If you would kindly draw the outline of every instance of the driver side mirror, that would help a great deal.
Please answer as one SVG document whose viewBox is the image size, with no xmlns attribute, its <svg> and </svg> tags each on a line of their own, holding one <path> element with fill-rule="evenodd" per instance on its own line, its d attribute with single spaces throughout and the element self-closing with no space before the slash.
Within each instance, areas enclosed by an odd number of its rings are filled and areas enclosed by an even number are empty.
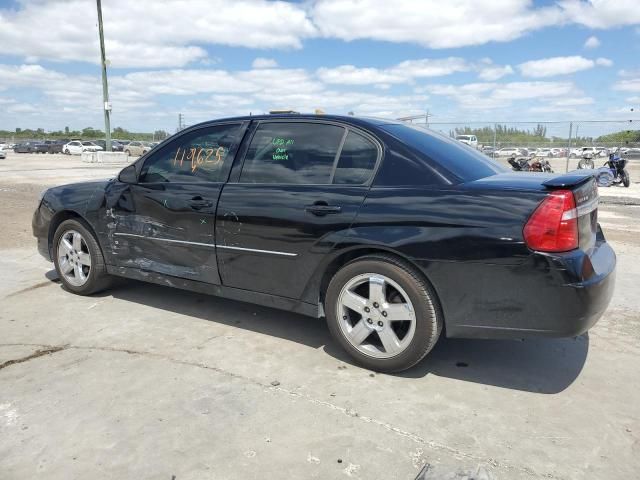
<svg viewBox="0 0 640 480">
<path fill-rule="evenodd" d="M 118 177 L 118 180 L 123 183 L 130 184 L 137 184 L 137 175 L 135 165 L 130 165 L 122 169 Z"/>
</svg>

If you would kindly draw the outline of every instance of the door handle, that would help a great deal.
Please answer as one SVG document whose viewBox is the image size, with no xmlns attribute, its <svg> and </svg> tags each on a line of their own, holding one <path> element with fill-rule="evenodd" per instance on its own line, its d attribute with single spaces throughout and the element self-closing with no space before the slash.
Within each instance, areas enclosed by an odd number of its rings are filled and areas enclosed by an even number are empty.
<svg viewBox="0 0 640 480">
<path fill-rule="evenodd" d="M 205 208 L 209 208 L 213 206 L 213 203 L 207 200 L 206 200 L 199 196 L 197 196 L 192 198 L 189 202 L 189 204 L 192 209 L 197 210 Z"/>
<path fill-rule="evenodd" d="M 317 216 L 323 216 L 329 214 L 337 214 L 341 212 L 341 207 L 337 206 L 329 205 L 327 202 L 321 201 L 313 203 L 315 204 L 305 206 L 305 211 Z"/>
</svg>

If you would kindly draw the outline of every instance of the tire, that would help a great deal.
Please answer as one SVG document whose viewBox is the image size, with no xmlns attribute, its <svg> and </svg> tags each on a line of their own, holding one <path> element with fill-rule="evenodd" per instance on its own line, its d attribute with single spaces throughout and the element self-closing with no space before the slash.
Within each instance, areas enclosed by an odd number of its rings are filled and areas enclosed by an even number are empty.
<svg viewBox="0 0 640 480">
<path fill-rule="evenodd" d="M 84 222 L 74 219 L 70 219 L 61 223 L 54 233 L 52 255 L 56 271 L 65 288 L 74 293 L 81 295 L 89 295 L 101 291 L 109 286 L 111 278 L 107 273 L 103 255 L 99 245 L 94 236 Z M 86 254 L 90 259 L 90 266 L 86 272 L 84 281 L 76 275 L 78 271 L 72 266 L 73 271 L 66 274 L 63 270 L 65 259 L 61 254 L 60 244 L 63 238 L 68 241 L 75 238 L 74 233 L 80 234 L 82 242 L 80 250 L 75 249 L 80 253 L 73 261 L 86 263 Z M 73 278 L 77 278 L 76 283 L 71 279 L 71 273 L 73 273 Z M 75 242 L 69 242 L 75 248 Z M 66 260 L 68 266 L 70 261 Z"/>
<path fill-rule="evenodd" d="M 595 164 L 593 160 L 589 159 L 584 159 L 579 161 L 578 165 L 578 169 L 593 169 L 595 168 Z"/>
<path fill-rule="evenodd" d="M 332 277 L 326 292 L 324 306 L 329 329 L 334 339 L 363 367 L 380 372 L 398 372 L 414 366 L 430 352 L 438 340 L 443 324 L 442 313 L 434 290 L 416 269 L 409 264 L 391 255 L 377 254 L 359 258 L 345 265 Z M 364 301 L 362 308 L 357 304 L 358 311 L 346 307 L 341 300 L 351 293 L 350 287 L 364 278 L 364 283 L 354 288 L 363 295 L 354 297 Z M 379 284 L 382 278 L 385 282 L 382 290 L 385 304 L 374 303 L 376 296 L 364 285 Z M 388 340 L 390 331 L 398 342 L 398 354 L 386 349 L 382 334 Z M 392 315 L 410 315 L 411 309 L 406 309 L 410 301 L 414 319 L 405 321 L 390 321 Z M 357 346 L 351 337 L 358 329 L 363 339 Z M 391 310 L 396 301 L 401 304 L 405 302 L 405 307 L 397 306 L 395 310 Z M 368 298 L 363 296 L 366 289 Z"/>
<path fill-rule="evenodd" d="M 130 156 L 131 155 L 129 150 L 125 150 L 124 153 L 128 156 Z"/>
<path fill-rule="evenodd" d="M 627 171 L 623 169 L 622 174 L 622 182 L 625 188 L 630 186 L 630 177 Z"/>
<path fill-rule="evenodd" d="M 70 153 L 69 149 L 65 149 L 64 154 L 69 155 L 70 155 Z"/>
</svg>

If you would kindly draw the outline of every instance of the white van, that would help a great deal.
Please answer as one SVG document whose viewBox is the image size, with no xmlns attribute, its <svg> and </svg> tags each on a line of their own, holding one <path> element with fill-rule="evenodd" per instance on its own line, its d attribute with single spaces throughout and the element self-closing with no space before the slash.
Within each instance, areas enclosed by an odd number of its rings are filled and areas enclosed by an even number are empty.
<svg viewBox="0 0 640 480">
<path fill-rule="evenodd" d="M 476 136 L 474 135 L 457 135 L 455 139 L 470 146 L 477 149 L 478 145 L 478 141 Z"/>
</svg>

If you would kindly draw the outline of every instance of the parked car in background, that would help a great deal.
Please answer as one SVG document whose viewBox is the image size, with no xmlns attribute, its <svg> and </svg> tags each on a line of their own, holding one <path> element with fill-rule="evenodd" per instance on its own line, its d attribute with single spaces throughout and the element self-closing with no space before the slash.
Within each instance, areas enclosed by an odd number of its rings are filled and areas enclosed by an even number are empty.
<svg viewBox="0 0 640 480">
<path fill-rule="evenodd" d="M 104 149 L 103 148 L 92 141 L 83 141 L 82 144 L 85 152 L 94 152 L 101 151 Z"/>
<path fill-rule="evenodd" d="M 116 152 L 122 152 L 124 147 L 119 141 L 111 139 L 111 151 Z M 102 150 L 106 151 L 106 141 L 104 140 L 94 140 L 93 143 L 101 147 L 103 149 Z"/>
<path fill-rule="evenodd" d="M 82 142 L 76 140 L 68 143 L 63 146 L 63 153 L 68 154 L 80 154 L 84 151 L 83 150 Z"/>
<path fill-rule="evenodd" d="M 39 252 L 53 264 L 68 294 L 90 295 L 106 288 L 114 275 L 257 303 L 325 319 L 335 341 L 363 367 L 391 373 L 409 368 L 430 352 L 440 336 L 469 338 L 576 337 L 591 328 L 605 311 L 614 292 L 616 257 L 597 222 L 598 192 L 593 172 L 520 174 L 513 172 L 455 140 L 426 129 L 394 121 L 326 115 L 258 115 L 207 122 L 184 129 L 162 145 L 123 169 L 116 178 L 55 187 L 45 191 L 31 221 Z M 305 328 L 304 323 L 290 324 L 291 329 Z"/>
<path fill-rule="evenodd" d="M 621 152 L 624 157 L 630 159 L 639 159 L 640 157 L 640 148 L 634 147 L 630 147 L 632 148 L 626 148 L 623 152 L 621 148 Z"/>
<path fill-rule="evenodd" d="M 34 147 L 34 152 L 32 153 L 39 153 L 43 154 L 48 152 L 49 145 L 45 142 L 41 142 L 35 142 Z"/>
<path fill-rule="evenodd" d="M 609 149 L 604 147 L 584 147 L 583 146 L 580 157 L 585 158 L 585 154 L 590 154 L 592 158 L 597 157 L 608 157 L 609 153 Z"/>
<path fill-rule="evenodd" d="M 506 147 L 500 149 L 496 151 L 496 156 L 503 157 L 517 157 L 526 156 L 525 152 L 522 149 L 513 147 Z"/>
<path fill-rule="evenodd" d="M 145 154 L 152 149 L 147 142 L 139 141 L 132 141 L 124 147 L 124 152 L 128 155 L 136 156 L 140 156 Z"/>
<path fill-rule="evenodd" d="M 15 153 L 33 153 L 36 151 L 36 147 L 37 143 L 35 142 L 23 142 L 15 145 L 14 150 Z"/>
<path fill-rule="evenodd" d="M 494 147 L 490 146 L 483 146 L 481 149 L 482 153 L 491 157 L 495 156 L 496 150 Z"/>
<path fill-rule="evenodd" d="M 571 148 L 569 155 L 570 158 L 574 158 L 581 157 L 582 153 L 582 148 Z"/>
<path fill-rule="evenodd" d="M 124 146 L 128 145 L 128 144 L 132 141 L 128 140 L 115 139 L 117 142 Z"/>
<path fill-rule="evenodd" d="M 92 152 L 101 151 L 102 148 L 92 142 L 86 141 L 81 141 L 75 140 L 70 142 L 63 146 L 63 153 L 68 154 L 80 154 L 84 152 Z"/>
<path fill-rule="evenodd" d="M 6 154 L 4 149 L 2 148 L 0 148 L 0 159 L 6 159 Z"/>
<path fill-rule="evenodd" d="M 67 139 L 60 139 L 62 140 L 47 141 L 48 148 L 47 152 L 50 154 L 63 153 L 63 151 L 64 145 L 68 143 L 70 141 Z"/>
<path fill-rule="evenodd" d="M 456 139 L 457 140 L 472 147 L 477 149 L 478 145 L 478 141 L 476 136 L 474 135 L 458 135 L 457 134 Z"/>
<path fill-rule="evenodd" d="M 534 156 L 539 157 L 547 158 L 553 156 L 553 151 L 549 148 L 537 148 L 535 151 Z"/>
</svg>

